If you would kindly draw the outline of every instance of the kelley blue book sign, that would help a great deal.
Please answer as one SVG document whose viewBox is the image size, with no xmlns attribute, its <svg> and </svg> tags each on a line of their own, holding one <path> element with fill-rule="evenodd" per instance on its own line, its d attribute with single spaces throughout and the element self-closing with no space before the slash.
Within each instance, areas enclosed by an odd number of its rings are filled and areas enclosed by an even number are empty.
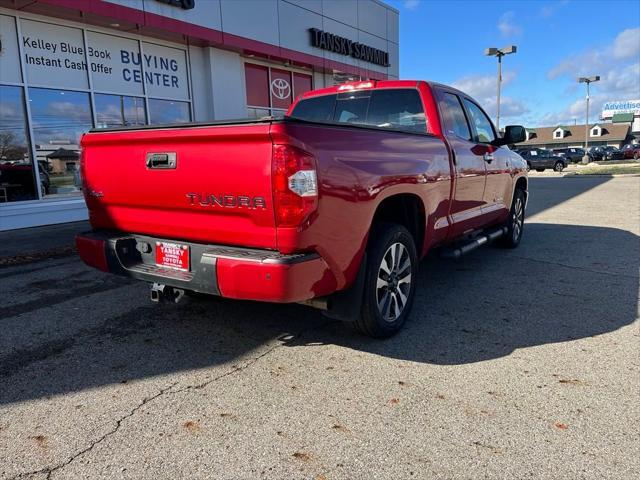
<svg viewBox="0 0 640 480">
<path fill-rule="evenodd" d="M 132 95 L 143 95 L 143 83 L 149 96 L 181 100 L 186 100 L 189 96 L 186 55 L 184 50 L 142 42 L 142 53 L 136 40 L 93 32 L 86 32 L 87 45 L 84 44 L 81 30 L 75 28 L 58 26 L 24 19 L 22 23 L 22 44 L 27 75 L 29 84 L 67 88 L 89 88 L 88 75 L 91 75 L 93 90 Z"/>
</svg>

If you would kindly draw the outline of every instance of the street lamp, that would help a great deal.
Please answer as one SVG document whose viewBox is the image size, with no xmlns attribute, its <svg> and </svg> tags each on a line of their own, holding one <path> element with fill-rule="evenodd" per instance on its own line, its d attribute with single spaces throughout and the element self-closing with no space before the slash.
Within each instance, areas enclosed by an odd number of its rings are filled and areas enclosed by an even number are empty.
<svg viewBox="0 0 640 480">
<path fill-rule="evenodd" d="M 590 83 L 599 81 L 601 76 L 592 76 L 590 77 L 581 77 L 578 79 L 579 83 L 586 83 L 587 88 L 586 105 L 586 111 L 585 134 L 585 153 L 581 160 L 584 165 L 589 163 L 588 149 L 589 127 L 589 111 L 590 89 Z"/>
<path fill-rule="evenodd" d="M 510 46 L 500 49 L 492 47 L 485 49 L 485 56 L 496 56 L 498 59 L 498 71 L 497 94 L 497 103 L 496 126 L 497 130 L 500 131 L 500 99 L 502 76 L 502 69 L 501 65 L 503 56 L 509 54 L 516 53 L 517 49 L 517 45 L 510 45 Z"/>
</svg>

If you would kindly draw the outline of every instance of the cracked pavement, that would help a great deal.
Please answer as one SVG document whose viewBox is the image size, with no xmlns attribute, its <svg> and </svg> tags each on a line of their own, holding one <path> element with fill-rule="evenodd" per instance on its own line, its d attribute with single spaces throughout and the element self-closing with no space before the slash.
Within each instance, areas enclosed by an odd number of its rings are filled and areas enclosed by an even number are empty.
<svg viewBox="0 0 640 480">
<path fill-rule="evenodd" d="M 638 263 L 640 256 L 640 177 L 574 178 L 534 177 L 523 244 L 513 252 L 487 247 L 454 262 L 431 256 L 422 262 L 413 316 L 403 333 L 385 342 L 368 339 L 304 306 L 190 298 L 178 305 L 151 305 L 146 285 L 92 271 L 73 256 L 63 255 L 0 267 L 3 300 L 0 322 L 0 479 L 151 478 L 281 479 L 466 478 L 637 478 L 640 474 Z"/>
</svg>

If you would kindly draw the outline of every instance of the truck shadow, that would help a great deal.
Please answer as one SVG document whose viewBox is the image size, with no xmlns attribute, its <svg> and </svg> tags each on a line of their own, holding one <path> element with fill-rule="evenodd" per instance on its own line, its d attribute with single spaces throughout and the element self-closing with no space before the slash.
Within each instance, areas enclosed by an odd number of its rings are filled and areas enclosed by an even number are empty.
<svg viewBox="0 0 640 480">
<path fill-rule="evenodd" d="M 409 361 L 451 365 L 478 362 L 507 356 L 519 349 L 592 337 L 616 330 L 632 323 L 637 318 L 639 281 L 636 262 L 640 255 L 640 237 L 629 232 L 611 228 L 534 223 L 527 223 L 525 237 L 519 249 L 506 251 L 496 248 L 479 250 L 457 261 L 428 258 L 422 264 L 412 316 L 401 333 L 386 341 L 371 340 L 352 333 L 337 325 L 319 333 L 311 343 L 330 343 L 375 354 Z"/>
<path fill-rule="evenodd" d="M 441 260 L 434 255 L 421 263 L 413 315 L 398 336 L 384 341 L 365 338 L 341 323 L 329 321 L 308 306 L 194 299 L 178 305 L 152 305 L 148 299 L 148 285 L 102 274 L 83 265 L 74 257 L 0 271 L 0 280 L 8 296 L 17 295 L 18 303 L 10 301 L 0 309 L 0 405 L 196 370 L 203 369 L 194 381 L 202 381 L 227 371 L 250 362 L 271 347 L 333 345 L 396 359 L 440 365 L 466 364 L 509 356 L 519 349 L 586 338 L 614 331 L 632 323 L 637 317 L 639 237 L 627 231 L 611 228 L 537 223 L 527 222 L 523 242 L 516 251 L 485 247 L 457 261 Z M 528 212 L 531 216 L 609 180 L 604 178 L 583 180 L 542 178 L 531 180 L 535 191 Z M 305 355 L 323 354 L 310 348 Z"/>
</svg>

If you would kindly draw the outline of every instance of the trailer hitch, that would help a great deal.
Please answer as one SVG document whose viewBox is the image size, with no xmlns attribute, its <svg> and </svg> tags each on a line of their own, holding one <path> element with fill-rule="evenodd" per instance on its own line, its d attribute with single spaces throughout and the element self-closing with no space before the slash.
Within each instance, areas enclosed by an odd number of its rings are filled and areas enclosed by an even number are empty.
<svg viewBox="0 0 640 480">
<path fill-rule="evenodd" d="M 156 303 L 165 302 L 179 303 L 185 295 L 185 290 L 176 288 L 162 284 L 157 283 L 153 283 L 150 293 L 151 295 L 151 301 Z"/>
</svg>

